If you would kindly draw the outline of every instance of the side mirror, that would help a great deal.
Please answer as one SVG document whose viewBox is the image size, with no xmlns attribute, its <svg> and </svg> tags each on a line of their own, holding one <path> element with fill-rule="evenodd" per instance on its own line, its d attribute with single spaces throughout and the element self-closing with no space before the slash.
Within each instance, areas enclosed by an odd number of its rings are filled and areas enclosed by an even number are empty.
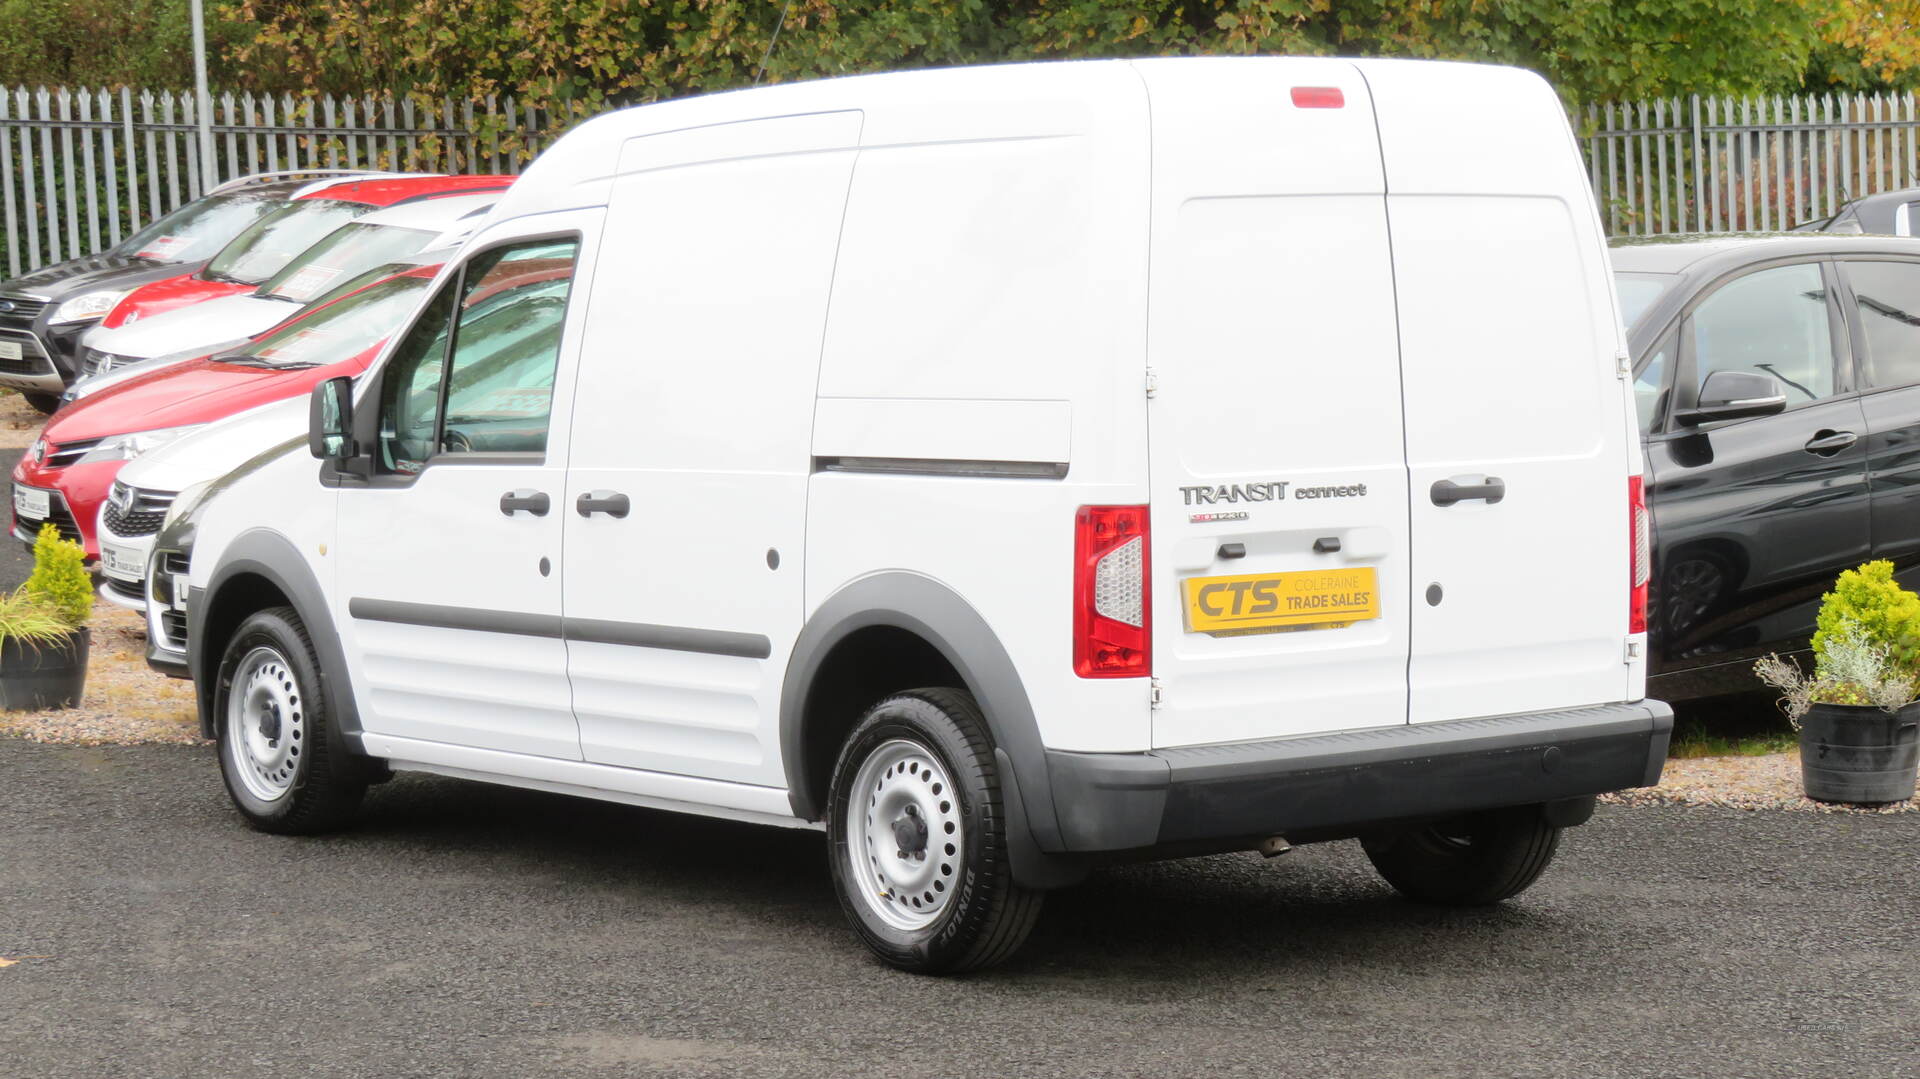
<svg viewBox="0 0 1920 1079">
<path fill-rule="evenodd" d="M 1773 376 L 1754 372 L 1721 369 L 1710 374 L 1701 388 L 1696 407 L 1676 411 L 1674 418 L 1681 424 L 1696 426 L 1704 423 L 1777 414 L 1786 408 L 1787 400 L 1783 387 Z"/>
<path fill-rule="evenodd" d="M 342 460 L 356 455 L 357 451 L 352 438 L 352 380 L 343 376 L 320 382 L 313 389 L 310 400 L 309 423 L 309 450 L 314 457 L 324 460 Z"/>
</svg>

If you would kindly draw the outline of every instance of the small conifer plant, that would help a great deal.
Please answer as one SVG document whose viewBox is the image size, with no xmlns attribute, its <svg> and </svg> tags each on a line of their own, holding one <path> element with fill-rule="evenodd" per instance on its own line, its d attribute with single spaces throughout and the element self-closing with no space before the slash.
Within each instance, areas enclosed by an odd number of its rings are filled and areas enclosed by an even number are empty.
<svg viewBox="0 0 1920 1079">
<path fill-rule="evenodd" d="M 53 524 L 42 524 L 34 546 L 34 569 L 22 588 L 23 592 L 39 601 L 66 623 L 69 629 L 77 630 L 87 625 L 91 617 L 94 593 L 91 579 L 85 568 L 85 553 L 80 544 L 61 538 Z"/>
</svg>

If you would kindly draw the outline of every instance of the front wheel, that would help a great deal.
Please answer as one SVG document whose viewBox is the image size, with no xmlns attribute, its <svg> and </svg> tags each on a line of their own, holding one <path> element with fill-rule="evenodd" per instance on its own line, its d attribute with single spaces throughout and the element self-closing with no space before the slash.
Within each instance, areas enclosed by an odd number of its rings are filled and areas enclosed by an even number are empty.
<svg viewBox="0 0 1920 1079">
<path fill-rule="evenodd" d="M 1553 859 L 1562 829 L 1550 824 L 1538 806 L 1525 806 L 1474 814 L 1397 833 L 1363 838 L 1363 848 L 1380 875 L 1398 891 L 1414 901 L 1462 906 L 1491 904 L 1513 897 L 1534 883 Z"/>
<path fill-rule="evenodd" d="M 21 396 L 28 405 L 43 414 L 50 415 L 60 408 L 61 400 L 59 394 L 52 394 L 22 391 Z"/>
<path fill-rule="evenodd" d="M 230 798 L 250 825 L 262 831 L 287 834 L 315 833 L 338 827 L 351 818 L 367 787 L 337 731 L 320 681 L 318 660 L 304 625 L 292 608 L 282 607 L 256 612 L 239 626 L 224 651 L 216 683 L 215 713 L 221 769 Z"/>
<path fill-rule="evenodd" d="M 1029 936 L 1044 896 L 1014 882 L 1007 853 L 1006 822 L 992 747 L 983 716 L 969 694 L 953 689 L 917 689 L 886 699 L 867 712 L 844 745 L 832 778 L 828 820 L 832 874 L 843 909 L 866 946 L 888 964 L 910 972 L 953 972 L 989 966 L 1008 958 Z"/>
</svg>

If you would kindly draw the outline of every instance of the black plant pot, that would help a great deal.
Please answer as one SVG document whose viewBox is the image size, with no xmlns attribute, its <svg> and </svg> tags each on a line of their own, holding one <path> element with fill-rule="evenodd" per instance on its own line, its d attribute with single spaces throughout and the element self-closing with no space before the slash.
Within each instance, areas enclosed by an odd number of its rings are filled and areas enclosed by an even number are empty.
<svg viewBox="0 0 1920 1079">
<path fill-rule="evenodd" d="M 15 711 L 70 707 L 82 699 L 90 648 L 90 628 L 80 628 L 61 641 L 36 645 L 12 637 L 0 643 L 0 709 Z"/>
<path fill-rule="evenodd" d="M 1915 795 L 1917 766 L 1920 762 L 1920 703 L 1914 703 L 1893 714 L 1871 706 L 1815 704 L 1803 718 L 1799 738 L 1804 792 L 1808 798 L 1824 802 L 1875 804 L 1903 801 Z"/>
</svg>

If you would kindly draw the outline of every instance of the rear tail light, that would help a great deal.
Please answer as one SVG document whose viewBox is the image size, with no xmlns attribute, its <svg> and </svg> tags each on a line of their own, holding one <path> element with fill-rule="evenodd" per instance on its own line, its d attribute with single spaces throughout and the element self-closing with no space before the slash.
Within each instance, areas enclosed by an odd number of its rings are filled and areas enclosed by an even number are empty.
<svg viewBox="0 0 1920 1079">
<path fill-rule="evenodd" d="M 1077 675 L 1090 678 L 1147 676 L 1151 674 L 1150 621 L 1150 557 L 1147 506 L 1086 506 L 1077 512 L 1074 573 L 1074 665 Z"/>
<path fill-rule="evenodd" d="M 1336 87 L 1294 87 L 1291 91 L 1291 99 L 1294 106 L 1301 108 L 1344 108 L 1344 95 L 1342 90 Z"/>
<path fill-rule="evenodd" d="M 1651 561 L 1650 521 L 1645 498 L 1643 476 L 1629 477 L 1630 554 L 1630 580 L 1629 633 L 1642 633 L 1647 631 L 1647 614 Z"/>
</svg>

